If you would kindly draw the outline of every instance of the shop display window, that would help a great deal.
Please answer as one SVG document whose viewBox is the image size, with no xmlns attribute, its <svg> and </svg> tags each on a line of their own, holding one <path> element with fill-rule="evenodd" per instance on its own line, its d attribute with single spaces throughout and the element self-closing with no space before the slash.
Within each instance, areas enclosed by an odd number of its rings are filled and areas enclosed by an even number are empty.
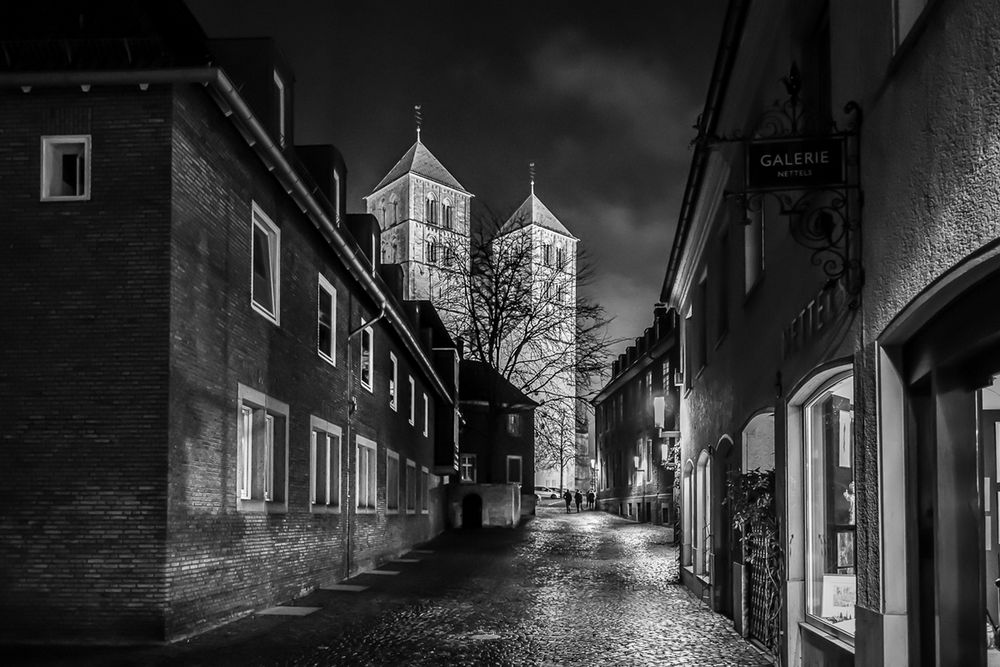
<svg viewBox="0 0 1000 667">
<path fill-rule="evenodd" d="M 856 594 L 855 563 L 855 494 L 853 448 L 853 377 L 848 375 L 840 377 L 823 388 L 807 402 L 804 412 L 806 499 L 806 610 L 810 619 L 832 627 L 838 633 L 853 638 Z"/>
</svg>

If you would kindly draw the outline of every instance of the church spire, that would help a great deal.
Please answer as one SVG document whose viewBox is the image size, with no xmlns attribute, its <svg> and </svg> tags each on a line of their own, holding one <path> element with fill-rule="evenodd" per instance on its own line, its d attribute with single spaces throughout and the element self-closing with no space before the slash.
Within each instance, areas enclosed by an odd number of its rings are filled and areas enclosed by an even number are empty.
<svg viewBox="0 0 1000 667">
<path fill-rule="evenodd" d="M 535 169 L 535 163 L 530 161 L 529 165 L 530 189 L 531 195 L 534 195 Z"/>
<path fill-rule="evenodd" d="M 421 128 L 422 122 L 421 105 L 414 105 L 414 112 L 416 127 L 416 132 L 417 142 L 419 143 L 421 139 Z"/>
</svg>

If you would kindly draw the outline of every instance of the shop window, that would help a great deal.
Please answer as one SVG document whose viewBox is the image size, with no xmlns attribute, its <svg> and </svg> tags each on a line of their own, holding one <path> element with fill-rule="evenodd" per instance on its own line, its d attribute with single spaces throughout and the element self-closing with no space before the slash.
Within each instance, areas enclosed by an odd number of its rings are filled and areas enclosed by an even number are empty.
<svg viewBox="0 0 1000 667">
<path fill-rule="evenodd" d="M 46 201 L 88 200 L 90 196 L 90 135 L 78 136 L 42 136 L 41 141 L 41 200 Z"/>
<path fill-rule="evenodd" d="M 853 447 L 853 377 L 849 375 L 839 377 L 819 390 L 803 405 L 803 425 L 806 525 L 805 559 L 806 563 L 806 612 L 810 619 L 835 628 L 839 634 L 854 636 L 855 582 L 855 493 Z"/>
<path fill-rule="evenodd" d="M 336 338 L 335 324 L 336 316 L 336 303 L 337 293 L 332 284 L 321 275 L 318 275 L 318 284 L 317 327 L 317 350 L 320 357 L 336 366 L 335 350 Z"/>
<path fill-rule="evenodd" d="M 704 577 L 710 577 L 710 565 L 712 538 L 712 523 L 711 519 L 712 497 L 712 462 L 708 452 L 704 449 L 700 454 L 696 470 L 695 489 L 695 526 L 694 534 L 695 542 L 693 546 L 695 573 Z"/>
<path fill-rule="evenodd" d="M 390 514 L 399 513 L 400 493 L 400 471 L 399 454 L 388 449 L 386 452 L 387 470 L 386 475 L 386 512 Z"/>
<path fill-rule="evenodd" d="M 375 442 L 361 436 L 357 436 L 356 445 L 357 469 L 356 473 L 357 507 L 359 513 L 372 513 L 376 512 L 377 490 L 377 446 Z"/>
<path fill-rule="evenodd" d="M 279 284 L 280 266 L 279 262 L 280 230 L 256 205 L 252 204 L 252 277 L 252 305 L 254 309 L 276 324 L 279 324 L 279 309 L 280 299 Z"/>
<path fill-rule="evenodd" d="M 695 515 L 693 488 L 693 464 L 689 459 L 685 464 L 682 476 L 681 499 L 683 515 L 682 520 L 682 539 L 683 547 L 681 557 L 681 565 L 688 566 L 692 565 L 692 547 L 694 536 L 693 530 Z"/>
<path fill-rule="evenodd" d="M 237 509 L 243 511 L 283 511 L 286 507 L 287 479 L 287 423 L 289 410 L 287 405 L 246 386 L 238 384 L 239 412 L 237 458 Z"/>
<path fill-rule="evenodd" d="M 475 483 L 477 475 L 476 464 L 476 454 L 460 454 L 460 481 L 467 483 Z"/>
<path fill-rule="evenodd" d="M 311 422 L 310 467 L 310 499 L 313 511 L 324 510 L 340 511 L 341 485 L 341 428 L 312 416 Z"/>
</svg>

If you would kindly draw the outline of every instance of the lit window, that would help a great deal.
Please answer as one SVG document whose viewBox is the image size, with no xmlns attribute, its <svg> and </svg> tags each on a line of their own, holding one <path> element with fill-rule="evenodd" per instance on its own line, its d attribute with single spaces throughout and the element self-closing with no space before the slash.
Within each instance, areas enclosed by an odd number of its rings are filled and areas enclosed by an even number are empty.
<svg viewBox="0 0 1000 667">
<path fill-rule="evenodd" d="M 413 378 L 409 375 L 410 401 L 409 420 L 409 424 L 414 425 L 415 423 L 415 383 Z"/>
<path fill-rule="evenodd" d="M 325 277 L 319 274 L 318 281 L 317 332 L 317 351 L 321 357 L 336 366 L 335 349 L 336 337 L 335 326 L 337 298 L 336 290 Z"/>
<path fill-rule="evenodd" d="M 399 509 L 400 476 L 399 475 L 399 457 L 397 453 L 387 449 L 386 498 L 386 513 L 398 513 Z"/>
<path fill-rule="evenodd" d="M 507 416 L 507 432 L 511 435 L 520 435 L 520 416 L 516 413 L 509 413 Z"/>
<path fill-rule="evenodd" d="M 749 294 L 758 283 L 763 274 L 764 268 L 763 242 L 764 214 L 763 210 L 751 212 L 747 221 L 743 228 L 744 244 L 744 293 Z"/>
<path fill-rule="evenodd" d="M 285 87 L 282 79 L 276 69 L 273 73 L 273 78 L 277 93 L 278 117 L 278 131 L 279 143 L 282 148 L 285 147 L 286 135 L 286 112 Z"/>
<path fill-rule="evenodd" d="M 398 375 L 398 364 L 396 356 L 390 351 L 390 363 L 389 394 L 389 399 L 390 406 L 393 411 L 397 411 L 398 402 L 397 399 Z"/>
<path fill-rule="evenodd" d="M 369 391 L 372 391 L 372 366 L 373 344 L 373 331 L 371 327 L 367 327 L 362 330 L 361 337 L 360 384 Z"/>
<path fill-rule="evenodd" d="M 476 481 L 476 454 L 464 454 L 460 454 L 460 482 L 475 483 Z"/>
<path fill-rule="evenodd" d="M 421 467 L 420 474 L 420 487 L 419 491 L 421 507 L 421 513 L 424 514 L 428 513 L 429 509 L 429 470 L 425 467 Z"/>
<path fill-rule="evenodd" d="M 244 511 L 272 511 L 285 509 L 285 502 L 287 486 L 287 426 L 288 406 L 244 385 L 238 385 L 239 413 L 237 455 L 237 481 L 238 509 Z"/>
<path fill-rule="evenodd" d="M 853 450 L 853 376 L 847 375 L 826 386 L 804 405 L 806 540 L 806 611 L 811 618 L 830 625 L 840 633 L 854 636 L 855 590 L 855 496 Z"/>
<path fill-rule="evenodd" d="M 429 404 L 427 395 L 424 393 L 422 394 L 423 402 L 424 413 L 423 430 L 423 436 L 427 438 L 429 431 Z"/>
<path fill-rule="evenodd" d="M 357 469 L 356 473 L 357 507 L 359 511 L 371 513 L 376 511 L 377 473 L 377 461 L 376 457 L 377 449 L 376 443 L 357 435 Z"/>
<path fill-rule="evenodd" d="M 521 484 L 523 483 L 522 468 L 522 456 L 508 455 L 506 458 L 507 482 Z"/>
<path fill-rule="evenodd" d="M 88 200 L 90 196 L 90 135 L 78 136 L 42 136 L 41 141 L 41 200 Z"/>
<path fill-rule="evenodd" d="M 416 512 L 417 498 L 417 482 L 415 461 L 407 460 L 406 463 L 405 479 L 406 499 L 406 510 L 408 514 L 412 514 Z"/>
<path fill-rule="evenodd" d="M 277 325 L 279 321 L 279 313 L 280 297 L 279 286 L 280 262 L 279 257 L 280 229 L 253 203 L 252 213 L 252 307 Z"/>
<path fill-rule="evenodd" d="M 312 416 L 311 423 L 310 467 L 310 498 L 314 511 L 322 508 L 339 511 L 341 494 L 341 428 Z"/>
</svg>

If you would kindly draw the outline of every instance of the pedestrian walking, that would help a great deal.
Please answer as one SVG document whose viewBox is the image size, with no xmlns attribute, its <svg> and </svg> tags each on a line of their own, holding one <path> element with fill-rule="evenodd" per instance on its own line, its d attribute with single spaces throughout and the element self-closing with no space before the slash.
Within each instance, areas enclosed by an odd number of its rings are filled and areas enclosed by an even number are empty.
<svg viewBox="0 0 1000 667">
<path fill-rule="evenodd" d="M 570 513 L 571 510 L 572 496 L 568 489 L 564 492 L 563 496 L 566 506 L 566 513 Z"/>
<path fill-rule="evenodd" d="M 578 514 L 581 510 L 581 507 L 583 499 L 583 496 L 579 489 L 575 492 L 575 502 Z"/>
<path fill-rule="evenodd" d="M 594 509 L 595 494 L 593 490 L 589 490 L 587 494 L 588 509 Z"/>
</svg>

